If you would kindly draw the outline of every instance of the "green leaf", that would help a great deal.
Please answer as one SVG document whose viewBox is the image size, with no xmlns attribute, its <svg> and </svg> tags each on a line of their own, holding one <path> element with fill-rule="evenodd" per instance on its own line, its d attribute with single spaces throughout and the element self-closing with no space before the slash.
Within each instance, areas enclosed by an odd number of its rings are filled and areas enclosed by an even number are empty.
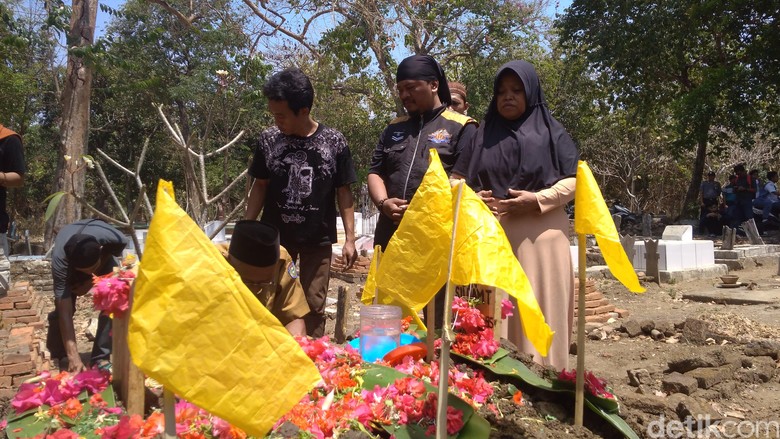
<svg viewBox="0 0 780 439">
<path fill-rule="evenodd" d="M 563 388 L 555 385 L 533 373 L 527 366 L 518 360 L 508 356 L 504 356 L 494 363 L 489 365 L 477 360 L 453 352 L 452 355 L 477 366 L 482 367 L 498 375 L 515 380 L 519 384 L 526 384 L 542 390 L 559 393 L 565 393 L 574 397 L 575 392 L 570 388 Z M 631 439 L 639 439 L 639 437 L 623 419 L 616 413 L 612 412 L 619 402 L 615 401 L 606 408 L 601 406 L 603 398 L 598 398 L 592 395 L 586 395 L 585 404 L 591 411 L 603 419 L 625 437 Z"/>
<path fill-rule="evenodd" d="M 44 222 L 49 220 L 54 214 L 62 198 L 66 193 L 64 192 L 56 192 L 48 197 L 44 202 L 49 201 L 45 214 L 44 218 Z"/>
<path fill-rule="evenodd" d="M 482 424 L 487 422 L 479 416 L 469 404 L 453 394 L 449 394 L 448 399 L 448 404 L 463 413 L 464 429 L 456 436 L 450 436 L 450 438 L 464 438 L 475 439 L 488 438 L 490 433 L 489 424 L 487 430 L 482 429 Z M 411 376 L 392 368 L 376 364 L 365 364 L 366 371 L 363 377 L 363 382 L 362 387 L 367 390 L 371 390 L 377 385 L 383 387 L 390 385 L 397 379 L 406 378 Z M 429 438 L 425 434 L 425 429 L 415 426 L 396 426 L 392 425 L 383 427 L 389 433 L 393 435 L 398 439 L 406 439 Z M 478 418 L 468 431 L 475 434 L 465 435 L 463 432 L 474 418 Z M 437 392 L 437 388 L 430 384 L 424 383 L 427 392 Z"/>
</svg>

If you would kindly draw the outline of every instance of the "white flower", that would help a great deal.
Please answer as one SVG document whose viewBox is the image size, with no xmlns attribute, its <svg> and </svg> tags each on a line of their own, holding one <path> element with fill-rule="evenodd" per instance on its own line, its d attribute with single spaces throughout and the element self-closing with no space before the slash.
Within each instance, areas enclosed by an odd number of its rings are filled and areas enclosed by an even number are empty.
<svg viewBox="0 0 780 439">
<path fill-rule="evenodd" d="M 65 156 L 64 154 L 64 159 L 66 162 L 70 161 L 72 157 L 71 156 L 66 154 Z"/>
<path fill-rule="evenodd" d="M 85 156 L 83 157 L 82 157 L 86 165 L 89 169 L 94 169 L 95 165 L 94 166 L 94 161 L 89 157 Z"/>
<path fill-rule="evenodd" d="M 215 73 L 219 76 L 224 77 L 229 75 L 229 72 L 224 70 L 217 70 Z"/>
</svg>

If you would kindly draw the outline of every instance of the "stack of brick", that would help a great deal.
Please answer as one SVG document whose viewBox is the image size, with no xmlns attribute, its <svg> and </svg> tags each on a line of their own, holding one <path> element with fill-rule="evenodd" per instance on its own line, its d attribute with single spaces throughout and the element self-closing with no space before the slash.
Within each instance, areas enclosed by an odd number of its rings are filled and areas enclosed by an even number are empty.
<svg viewBox="0 0 780 439">
<path fill-rule="evenodd" d="M 0 398 L 13 396 L 21 383 L 34 376 L 39 371 L 50 368 L 50 357 L 45 345 L 45 330 L 47 302 L 42 295 L 38 293 L 26 282 L 16 282 L 10 290 L 0 298 Z"/>
<path fill-rule="evenodd" d="M 611 318 L 615 318 L 622 317 L 616 309 L 615 305 L 610 304 L 608 299 L 606 299 L 602 293 L 596 290 L 595 281 L 592 279 L 587 279 L 585 285 L 585 318 L 586 322 L 601 323 L 605 323 Z M 578 315 L 578 303 L 577 296 L 579 293 L 579 279 L 575 278 L 575 309 L 574 314 L 576 319 Z"/>
<path fill-rule="evenodd" d="M 53 282 L 50 261 L 41 259 L 32 259 L 30 260 L 19 260 L 11 262 L 10 270 L 11 276 L 14 282 L 22 281 L 26 281 L 38 292 L 43 293 L 45 297 L 53 297 Z"/>
<path fill-rule="evenodd" d="M 347 270 L 340 256 L 334 255 L 331 262 L 331 277 L 338 278 L 347 282 L 354 283 L 366 280 L 371 260 L 371 259 L 365 256 L 359 255 L 354 265 Z"/>
</svg>

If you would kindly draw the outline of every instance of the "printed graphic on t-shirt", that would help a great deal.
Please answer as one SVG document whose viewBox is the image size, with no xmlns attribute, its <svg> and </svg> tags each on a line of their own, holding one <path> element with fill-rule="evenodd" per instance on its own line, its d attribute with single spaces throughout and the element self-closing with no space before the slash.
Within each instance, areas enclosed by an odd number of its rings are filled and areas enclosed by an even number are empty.
<svg viewBox="0 0 780 439">
<path fill-rule="evenodd" d="M 289 171 L 288 186 L 281 191 L 287 196 L 287 203 L 293 205 L 301 205 L 302 199 L 311 195 L 312 191 L 313 169 L 306 161 L 307 157 L 305 152 L 301 151 L 296 152 L 286 155 L 283 162 L 289 165 Z"/>
</svg>

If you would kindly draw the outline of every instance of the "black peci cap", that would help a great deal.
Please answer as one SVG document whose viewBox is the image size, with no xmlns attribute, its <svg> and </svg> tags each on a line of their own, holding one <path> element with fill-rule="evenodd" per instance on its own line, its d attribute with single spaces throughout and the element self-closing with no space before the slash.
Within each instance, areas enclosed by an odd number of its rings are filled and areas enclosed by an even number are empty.
<svg viewBox="0 0 780 439">
<path fill-rule="evenodd" d="M 278 262 L 280 255 L 280 245 L 278 229 L 272 225 L 265 222 L 250 220 L 243 220 L 237 222 L 234 228 L 229 247 L 229 254 L 240 261 L 252 266 L 259 267 L 267 267 L 273 265 Z"/>
<path fill-rule="evenodd" d="M 83 234 L 74 234 L 66 243 L 64 249 L 69 264 L 78 269 L 89 268 L 96 264 L 100 258 L 101 246 L 93 235 Z"/>
</svg>

